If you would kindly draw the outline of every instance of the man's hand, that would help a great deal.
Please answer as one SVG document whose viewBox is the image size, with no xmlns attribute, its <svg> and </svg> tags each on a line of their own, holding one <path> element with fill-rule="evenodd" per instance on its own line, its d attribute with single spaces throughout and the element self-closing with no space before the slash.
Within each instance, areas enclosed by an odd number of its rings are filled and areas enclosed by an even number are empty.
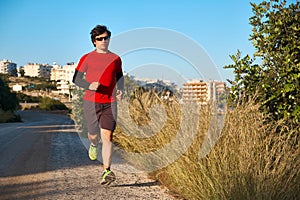
<svg viewBox="0 0 300 200">
<path fill-rule="evenodd" d="M 89 90 L 96 91 L 100 85 L 100 83 L 96 82 L 92 82 L 89 86 Z"/>
<path fill-rule="evenodd" d="M 118 101 L 121 100 L 122 100 L 123 96 L 123 92 L 121 90 L 117 90 L 117 92 L 116 97 Z"/>
</svg>

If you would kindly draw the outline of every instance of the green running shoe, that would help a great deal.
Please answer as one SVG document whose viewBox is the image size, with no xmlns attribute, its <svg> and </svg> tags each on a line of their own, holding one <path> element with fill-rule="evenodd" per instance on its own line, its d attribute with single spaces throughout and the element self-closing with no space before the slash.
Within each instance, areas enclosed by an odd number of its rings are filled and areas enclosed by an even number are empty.
<svg viewBox="0 0 300 200">
<path fill-rule="evenodd" d="M 93 146 L 91 143 L 89 150 L 89 156 L 90 160 L 96 160 L 98 156 L 98 146 Z"/>
<path fill-rule="evenodd" d="M 111 171 L 109 170 L 105 170 L 102 175 L 101 178 L 101 185 L 108 185 L 112 183 L 112 182 L 116 180 L 115 174 Z"/>
</svg>

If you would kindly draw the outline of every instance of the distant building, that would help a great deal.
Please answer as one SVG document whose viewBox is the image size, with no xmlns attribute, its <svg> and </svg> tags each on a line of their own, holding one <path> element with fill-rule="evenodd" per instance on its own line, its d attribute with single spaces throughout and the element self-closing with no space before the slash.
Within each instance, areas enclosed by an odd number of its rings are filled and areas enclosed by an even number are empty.
<svg viewBox="0 0 300 200">
<path fill-rule="evenodd" d="M 12 90 L 17 92 L 22 91 L 22 85 L 16 84 L 15 86 L 14 84 Z"/>
<path fill-rule="evenodd" d="M 36 77 L 49 79 L 50 77 L 50 73 L 52 66 L 51 66 L 47 64 L 29 63 L 25 65 L 24 66 L 24 70 L 25 74 L 24 74 L 25 76 Z"/>
<path fill-rule="evenodd" d="M 189 81 L 183 84 L 182 93 L 182 100 L 184 103 L 189 102 L 196 102 L 200 104 L 201 105 L 206 105 L 211 101 L 217 100 L 219 96 L 225 92 L 225 82 L 217 81 L 212 81 L 192 80 L 194 81 Z"/>
<path fill-rule="evenodd" d="M 176 91 L 178 90 L 178 86 L 173 82 L 169 80 L 163 80 L 147 78 L 141 78 L 133 77 L 132 79 L 137 82 L 140 86 L 147 88 L 151 88 L 153 89 L 157 88 L 159 90 L 164 90 L 168 89 L 172 91 Z"/>
<path fill-rule="evenodd" d="M 213 83 L 214 93 L 215 97 L 214 95 L 214 99 L 216 99 L 220 100 L 220 98 L 224 98 L 221 96 L 224 95 L 226 92 L 226 83 L 224 82 L 218 81 L 214 81 Z"/>
<path fill-rule="evenodd" d="M 53 69 L 52 67 L 51 72 L 50 80 L 57 81 L 57 88 L 61 94 L 69 94 L 70 90 L 70 86 L 71 88 L 73 84 L 74 85 L 72 81 L 75 70 L 77 66 L 78 65 L 72 62 L 71 63 L 67 63 L 67 65 L 61 66 L 57 65 L 53 65 Z"/>
<path fill-rule="evenodd" d="M 196 102 L 201 104 L 202 105 L 206 105 L 208 102 L 211 96 L 210 93 L 211 93 L 209 85 L 207 82 L 200 81 L 196 80 L 198 81 L 190 81 L 183 84 L 182 93 L 182 100 L 184 103 L 191 102 Z"/>
<path fill-rule="evenodd" d="M 5 59 L 1 61 L 0 62 L 0 73 L 4 74 L 8 74 L 13 76 L 17 76 L 17 64 L 12 62 L 13 61 Z"/>
</svg>

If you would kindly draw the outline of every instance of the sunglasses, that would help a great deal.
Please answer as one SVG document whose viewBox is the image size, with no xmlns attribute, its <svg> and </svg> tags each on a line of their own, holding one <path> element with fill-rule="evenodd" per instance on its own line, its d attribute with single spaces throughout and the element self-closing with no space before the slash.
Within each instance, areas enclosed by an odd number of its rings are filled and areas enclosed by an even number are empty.
<svg viewBox="0 0 300 200">
<path fill-rule="evenodd" d="M 95 38 L 96 41 L 100 41 L 107 40 L 111 37 L 108 36 L 104 36 L 106 37 L 101 37 Z"/>
</svg>

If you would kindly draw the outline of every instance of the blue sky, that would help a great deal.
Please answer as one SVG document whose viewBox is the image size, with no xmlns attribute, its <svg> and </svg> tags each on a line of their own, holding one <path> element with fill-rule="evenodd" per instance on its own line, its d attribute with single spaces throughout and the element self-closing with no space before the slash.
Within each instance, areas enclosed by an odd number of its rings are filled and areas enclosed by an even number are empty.
<svg viewBox="0 0 300 200">
<path fill-rule="evenodd" d="M 223 66 L 232 63 L 228 55 L 236 53 L 238 48 L 244 54 L 252 54 L 254 50 L 248 38 L 251 31 L 248 18 L 252 16 L 250 1 L 246 0 L 229 0 L 201 1 L 197 0 L 185 1 L 162 0 L 140 1 L 131 0 L 125 1 L 118 1 L 112 0 L 108 1 L 92 0 L 87 1 L 71 0 L 1 0 L 0 5 L 0 60 L 9 59 L 21 66 L 28 62 L 47 63 L 51 64 L 55 62 L 61 65 L 71 62 L 77 62 L 81 56 L 94 48 L 90 40 L 89 32 L 97 24 L 106 24 L 112 32 L 112 40 L 117 36 L 138 29 L 152 27 L 169 30 L 187 37 L 201 46 L 211 59 L 221 75 L 221 79 L 232 78 L 232 71 L 224 70 Z M 188 78 L 198 78 L 198 75 L 184 67 L 180 69 L 179 65 L 184 66 L 183 60 L 175 62 L 176 58 L 169 57 L 154 49 L 132 52 L 126 55 L 121 55 L 123 62 L 123 70 L 129 72 L 142 66 L 150 66 L 151 58 L 155 58 L 153 63 L 166 66 Z M 152 40 L 160 40 L 159 34 L 144 36 Z M 179 49 L 182 41 L 173 41 Z M 158 75 L 157 76 L 163 78 L 167 75 Z M 251 2 L 261 2 L 257 0 Z M 165 74 L 169 74 L 167 69 Z M 157 58 L 161 56 L 161 60 Z"/>
</svg>

